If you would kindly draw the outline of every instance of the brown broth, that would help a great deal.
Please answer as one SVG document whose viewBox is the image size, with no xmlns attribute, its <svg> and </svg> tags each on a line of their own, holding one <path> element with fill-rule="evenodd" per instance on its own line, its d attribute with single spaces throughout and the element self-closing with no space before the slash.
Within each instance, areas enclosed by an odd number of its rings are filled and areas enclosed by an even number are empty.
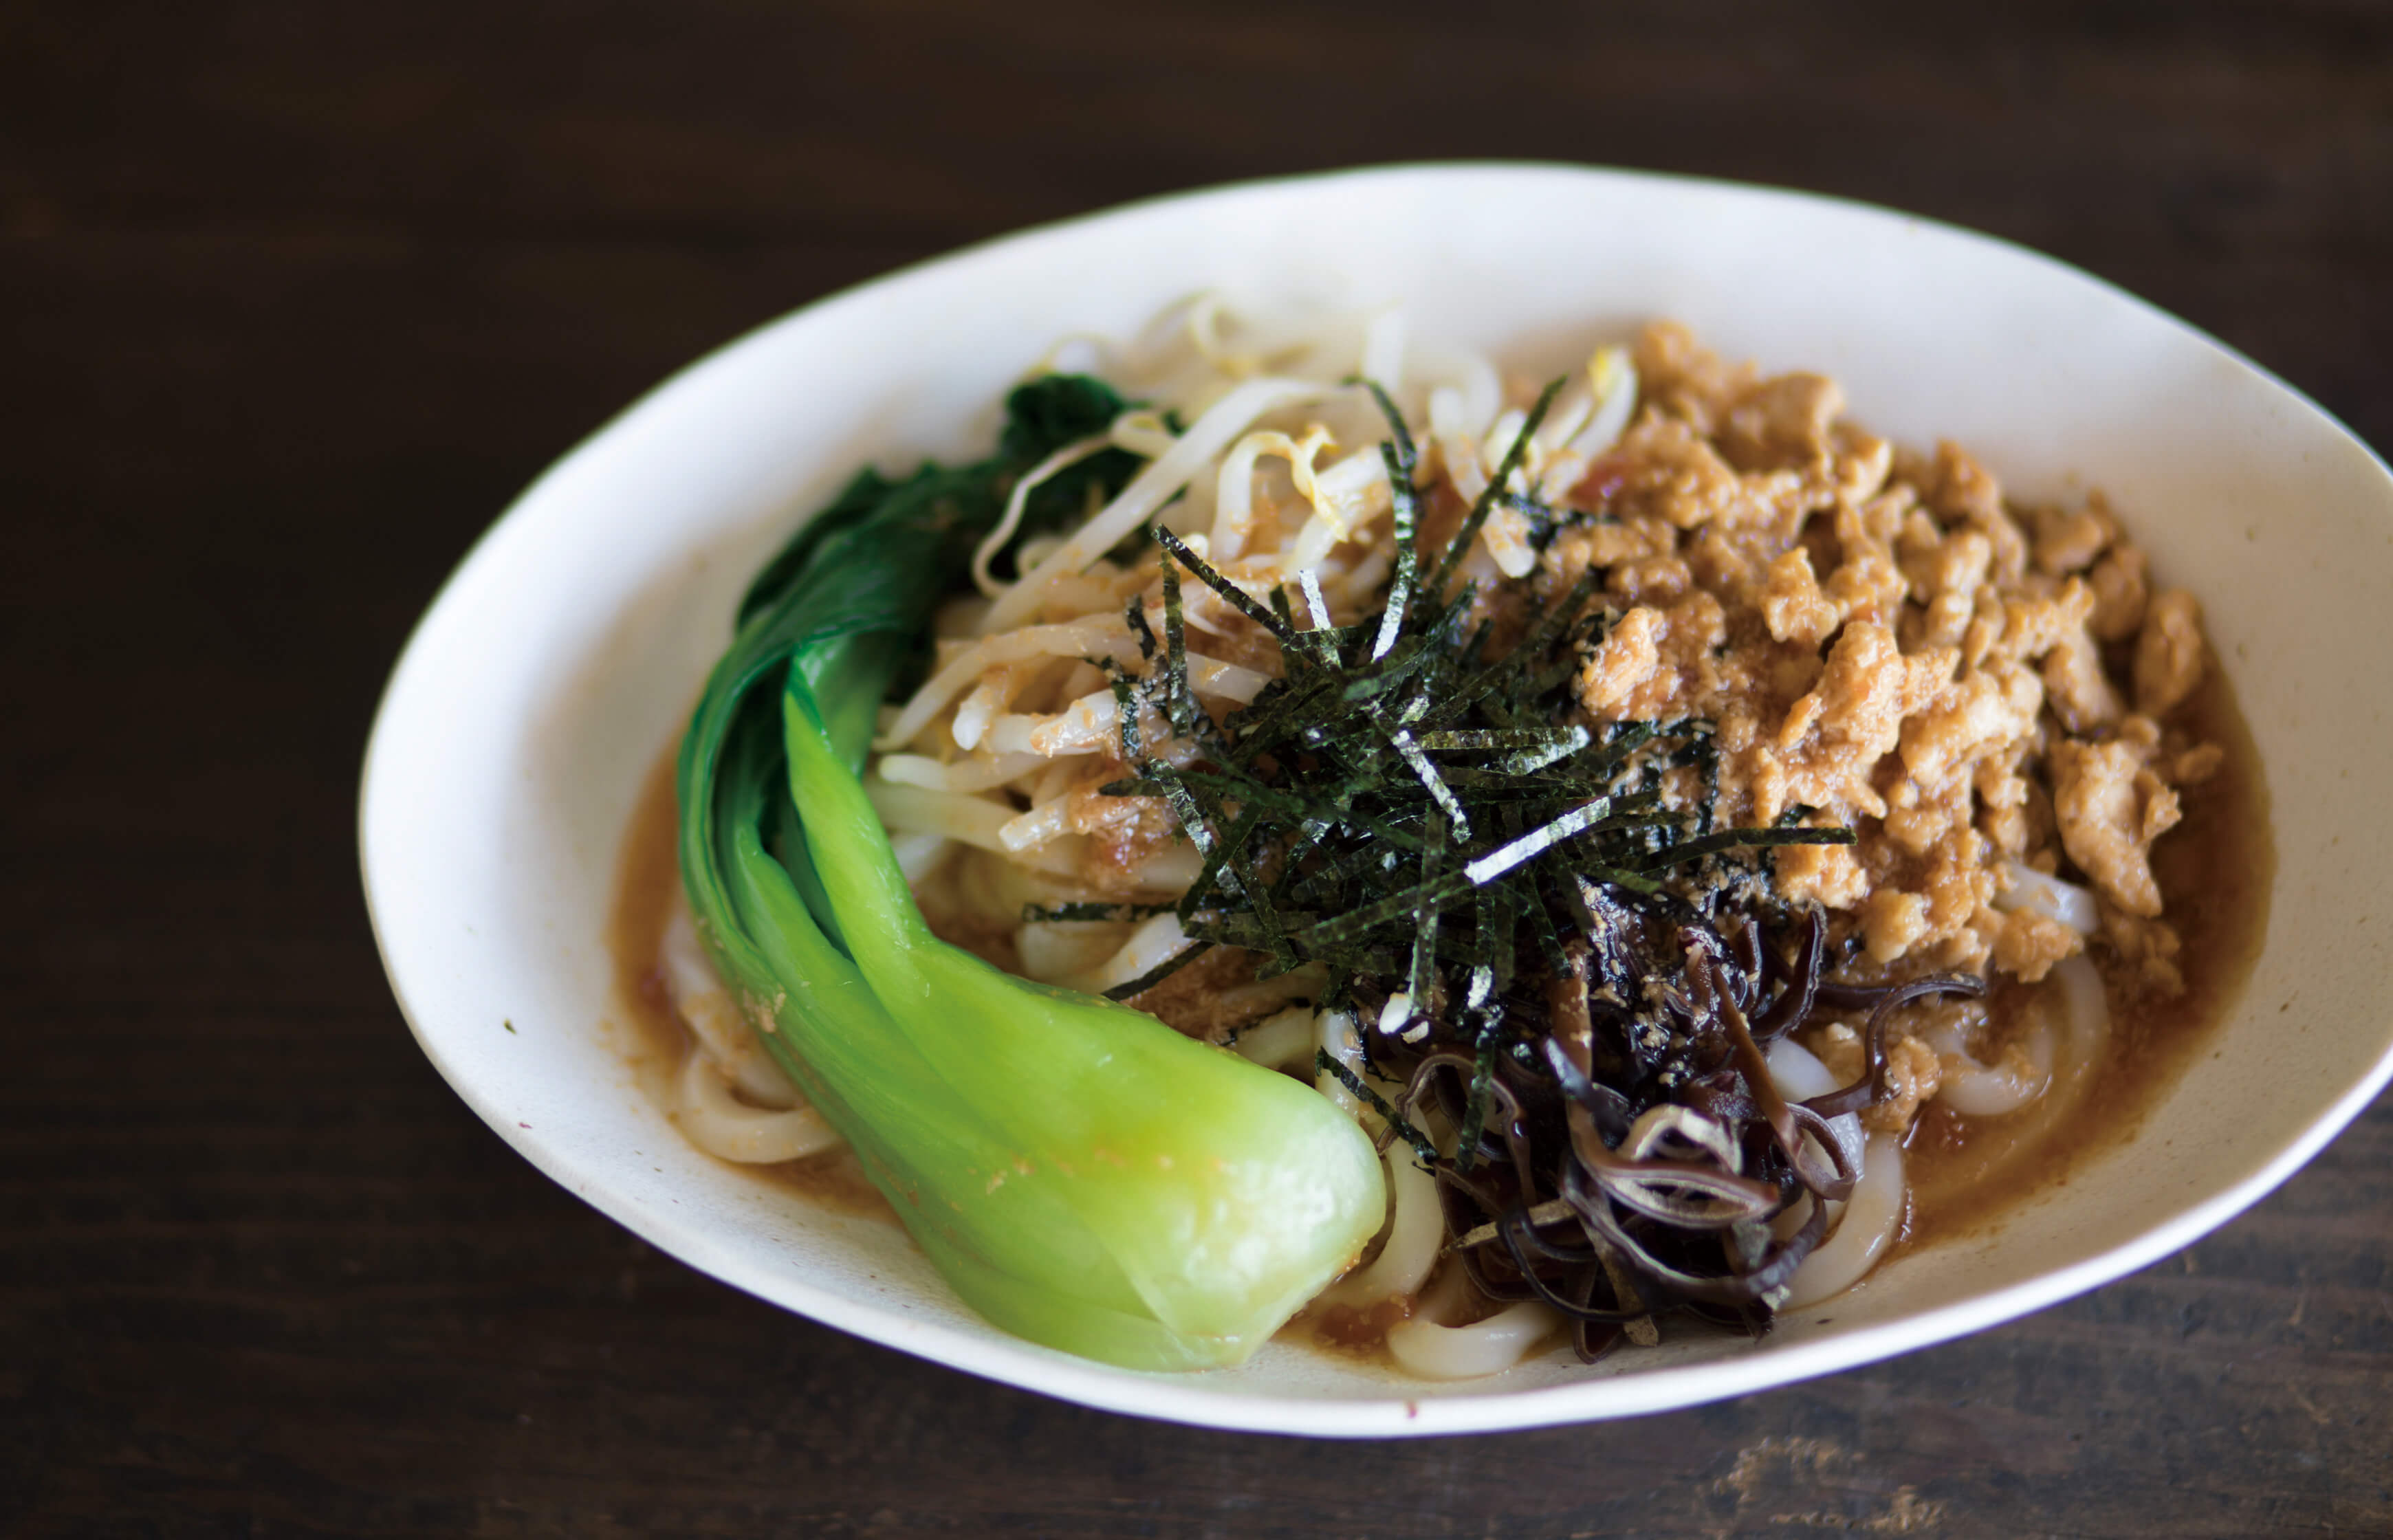
<svg viewBox="0 0 2393 1540">
<path fill-rule="evenodd" d="M 2033 1107 L 2003 1116 L 1969 1120 L 1931 1101 L 1915 1125 L 1906 1148 L 1913 1202 L 1898 1252 L 1996 1230 L 2023 1200 L 2065 1185 L 2090 1159 L 2133 1138 L 2162 1091 L 2172 1085 L 2237 1002 L 2265 939 L 2275 863 L 2269 795 L 2255 747 L 2224 674 L 2215 666 L 2177 719 L 2194 739 L 2219 744 L 2225 760 L 2210 781 L 2183 790 L 2184 822 L 2152 845 L 2153 869 L 2184 946 L 2177 959 L 2187 988 L 2169 999 L 2139 998 L 2101 946 L 2092 952 L 2102 971 L 2112 1024 L 2104 1059 L 2083 1100 L 2058 1127 L 2045 1128 Z"/>
<path fill-rule="evenodd" d="M 2237 1000 L 2263 943 L 2275 862 L 2268 793 L 2256 750 L 2224 676 L 2215 667 L 2179 719 L 2196 739 L 2220 744 L 2226 759 L 2211 781 L 2184 792 L 2184 823 L 2153 846 L 2155 871 L 2184 944 L 2178 959 L 2188 987 L 2169 1000 L 2139 999 L 2106 961 L 2102 966 L 2113 1023 L 2104 1060 L 2076 1109 L 2054 1129 L 2031 1109 L 2001 1117 L 1968 1119 L 1930 1102 L 1908 1139 L 1912 1203 L 1895 1254 L 1994 1230 L 2026 1199 L 2065 1185 L 2088 1160 L 2133 1137 L 2158 1095 L 2182 1072 Z M 645 1088 L 670 1108 L 672 1080 L 691 1047 L 690 1034 L 670 1009 L 656 959 L 679 882 L 673 754 L 670 749 L 653 768 L 640 795 L 621 857 L 608 934 L 621 1011 L 633 1029 L 627 1052 Z M 774 1166 L 726 1165 L 839 1211 L 896 1221 L 896 1215 L 844 1148 Z M 1282 1337 L 1345 1352 L 1375 1351 L 1390 1320 L 1385 1310 L 1362 1318 L 1300 1316 Z"/>
<path fill-rule="evenodd" d="M 672 1085 L 694 1045 L 690 1033 L 672 1010 L 658 962 L 661 942 L 679 888 L 674 752 L 670 747 L 649 772 L 639 795 L 619 863 L 607 934 L 620 1011 L 629 1028 L 624 1050 L 644 1090 L 667 1110 L 675 1104 Z M 868 1178 L 851 1149 L 844 1145 L 800 1160 L 766 1165 L 722 1162 L 726 1168 L 801 1195 L 837 1212 L 896 1221 L 896 1215 Z"/>
</svg>

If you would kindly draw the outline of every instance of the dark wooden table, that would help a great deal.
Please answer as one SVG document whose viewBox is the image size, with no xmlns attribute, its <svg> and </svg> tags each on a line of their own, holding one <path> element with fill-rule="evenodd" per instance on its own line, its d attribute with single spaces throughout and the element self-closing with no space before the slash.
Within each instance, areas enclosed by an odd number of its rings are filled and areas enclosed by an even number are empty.
<svg viewBox="0 0 2393 1540">
<path fill-rule="evenodd" d="M 0 1531 L 21 1534 L 1694 1535 L 1819 1530 L 1971 1535 L 2393 1534 L 2393 1108 L 2381 1104 L 2276 1197 L 2183 1257 L 2029 1321 L 1895 1363 L 1733 1403 L 1624 1425 L 1347 1447 L 1200 1432 L 1092 1413 L 965 1378 L 777 1312 L 659 1256 L 534 1173 L 470 1116 L 416 1052 L 383 984 L 354 877 L 352 793 L 371 707 L 411 622 L 477 532 L 543 464 L 663 372 L 743 329 L 834 288 L 969 240 L 1158 189 L 1399 157 L 1528 156 L 1693 171 L 1854 194 L 1993 230 L 2072 259 L 2190 318 L 2282 372 L 2380 447 L 2393 444 L 2393 7 L 2354 0 L 1918 6 L 1248 4 L 1150 15 L 1074 0 L 1038 8 L 918 1 L 394 5 L 0 3 L 0 1000 L 12 1034 L 0 1094 Z"/>
</svg>

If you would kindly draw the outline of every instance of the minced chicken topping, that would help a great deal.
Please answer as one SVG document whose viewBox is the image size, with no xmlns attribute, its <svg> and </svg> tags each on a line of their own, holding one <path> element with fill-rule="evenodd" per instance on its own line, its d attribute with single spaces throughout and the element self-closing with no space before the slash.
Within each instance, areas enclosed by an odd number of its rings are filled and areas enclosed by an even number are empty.
<svg viewBox="0 0 2393 1540">
<path fill-rule="evenodd" d="M 1775 853 L 1777 886 L 1789 902 L 1819 902 L 1882 970 L 1998 969 L 2033 983 L 2087 943 L 2085 933 L 2018 900 L 2039 873 L 2092 888 L 2101 933 L 2147 991 L 2178 991 L 2178 943 L 2151 867 L 2151 843 L 2180 819 L 2179 790 L 2213 775 L 2223 756 L 2171 723 L 2206 667 L 2198 605 L 2184 591 L 2151 588 L 2146 560 L 2099 492 L 2076 509 L 2007 502 L 1994 476 L 1955 443 L 1917 457 L 1846 421 L 1835 382 L 1799 372 L 1770 378 L 1724 363 L 1677 325 L 1655 324 L 1639 338 L 1640 411 L 1628 432 L 1579 481 L 1571 501 L 1606 521 L 1567 529 L 1546 550 L 1536 578 L 1541 596 L 1559 597 L 1593 564 L 1619 616 L 1577 682 L 1581 704 L 1599 722 L 1711 719 L 1719 752 L 1716 817 L 1721 824 L 1765 825 L 1799 807 L 1803 823 L 1853 827 L 1858 844 L 1790 846 Z M 1690 769 L 1676 794 L 1702 795 Z"/>
</svg>

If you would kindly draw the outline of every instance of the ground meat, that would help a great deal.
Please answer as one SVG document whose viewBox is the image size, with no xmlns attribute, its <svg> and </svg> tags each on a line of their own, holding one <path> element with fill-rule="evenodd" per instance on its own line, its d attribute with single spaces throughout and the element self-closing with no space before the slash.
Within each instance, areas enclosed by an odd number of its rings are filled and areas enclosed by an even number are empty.
<svg viewBox="0 0 2393 1540">
<path fill-rule="evenodd" d="M 2117 642 L 2135 635 L 2143 627 L 2148 603 L 2145 555 L 2139 547 L 2124 546 L 2108 553 L 2092 570 L 2087 580 L 2096 596 L 2096 605 L 2088 620 L 2088 630 L 2099 642 Z"/>
<path fill-rule="evenodd" d="M 1791 704 L 1767 756 L 1747 754 L 1740 767 L 1757 790 L 1750 795 L 1752 821 L 1774 822 L 1790 801 L 1820 808 L 1850 806 L 1882 818 L 1888 808 L 1872 782 L 1879 761 L 1896 747 L 1905 717 L 1937 697 L 1954 663 L 1949 648 L 1905 659 L 1890 631 L 1882 625 L 1861 622 L 1847 625 L 1830 649 L 1819 685 Z"/>
<path fill-rule="evenodd" d="M 1263 1015 L 1280 1008 L 1284 1001 L 1262 998 L 1242 987 L 1253 982 L 1256 955 L 1236 947 L 1214 947 L 1128 1002 L 1136 1008 L 1154 1014 L 1184 1035 L 1206 1041 L 1222 1042 Z"/>
<path fill-rule="evenodd" d="M 2151 598 L 2138 641 L 2133 671 L 2138 711 L 2155 717 L 2167 713 L 2189 698 L 2202 677 L 2204 656 L 2198 603 L 2184 590 L 2168 590 Z"/>
<path fill-rule="evenodd" d="M 1765 824 L 1803 807 L 1807 823 L 1854 827 L 1858 845 L 1786 847 L 1773 857 L 1781 896 L 1830 908 L 1835 934 L 1877 969 L 1990 968 L 2033 982 L 2085 943 L 2067 926 L 1997 907 L 2008 862 L 2093 887 L 2105 919 L 2104 941 L 2147 987 L 2173 987 L 2175 941 L 2151 867 L 2151 845 L 2179 818 L 2178 790 L 2211 774 L 2218 751 L 2173 733 L 2166 722 L 2201 682 L 2206 658 L 2197 606 L 2182 591 L 2152 589 L 2146 558 L 2099 492 L 2074 506 L 2014 506 L 1990 469 L 1952 442 L 1914 457 L 1844 422 L 1835 382 L 1810 373 L 1767 378 L 1706 352 L 1682 327 L 1650 327 L 1636 346 L 1641 404 L 1628 430 L 1580 486 L 1607 522 L 1566 529 L 1546 550 L 1538 591 L 1550 599 L 1592 566 L 1616 615 L 1577 681 L 1581 707 L 1598 722 L 1711 719 L 1719 755 L 1716 821 Z"/>
<path fill-rule="evenodd" d="M 2052 752 L 2055 808 L 2063 844 L 2071 859 L 2092 879 L 2103 898 L 2132 914 L 2149 919 L 2162 913 L 2163 900 L 2150 865 L 2151 842 L 2180 819 L 2177 797 L 2143 762 L 2133 744 L 2123 739 L 2093 744 L 2072 739 L 2057 744 Z"/>
<path fill-rule="evenodd" d="M 1092 891 L 1109 897 L 1128 897 L 1139 892 L 1139 868 L 1152 854 L 1177 838 L 1177 827 L 1167 805 L 1158 798 L 1139 796 L 1107 796 L 1102 789 L 1130 774 L 1118 760 L 1106 759 L 1066 796 L 1066 828 L 1072 833 L 1088 836 L 1080 862 L 1080 877 Z"/>
<path fill-rule="evenodd" d="M 1621 711 L 1633 694 L 1652 681 L 1660 668 L 1660 641 L 1667 624 L 1658 611 L 1642 607 L 1631 609 L 1611 631 L 1605 641 L 1583 669 L 1579 685 L 1581 698 L 1589 710 L 1600 713 L 1615 712 L 1624 717 L 1632 716 L 1634 711 Z"/>
<path fill-rule="evenodd" d="M 1901 1133 L 1908 1129 L 1922 1104 L 1936 1093 L 1942 1077 L 1942 1062 L 1934 1050 L 1922 1040 L 1906 1037 L 1890 1047 L 1887 1057 L 1888 1082 L 1893 1095 L 1862 1114 L 1863 1126 L 1873 1131 Z"/>
<path fill-rule="evenodd" d="M 1993 959 L 1995 966 L 2030 984 L 2042 981 L 2053 965 L 2076 953 L 2082 945 L 2082 938 L 2065 924 L 2022 910 L 2004 916 L 1994 945 Z"/>
</svg>

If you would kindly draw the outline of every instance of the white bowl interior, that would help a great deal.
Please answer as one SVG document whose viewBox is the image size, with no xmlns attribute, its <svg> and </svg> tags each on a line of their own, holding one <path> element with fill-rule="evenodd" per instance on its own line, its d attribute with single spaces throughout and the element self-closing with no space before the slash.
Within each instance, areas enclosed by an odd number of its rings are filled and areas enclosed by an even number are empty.
<svg viewBox="0 0 2393 1540">
<path fill-rule="evenodd" d="M 1229 1427 L 1358 1436 L 1515 1427 L 1638 1413 L 1754 1390 L 1986 1326 L 2145 1265 L 2234 1214 L 2314 1153 L 2393 1073 L 2385 980 L 2393 825 L 2355 796 L 2393 755 L 2381 660 L 2393 653 L 2393 479 L 2361 444 L 2292 390 L 2188 327 L 2068 268 L 1987 239 L 1853 204 L 1722 185 L 1559 167 L 1447 167 L 1348 174 L 1180 197 L 1010 239 L 885 279 L 779 320 L 684 372 L 581 447 L 530 489 L 464 565 L 413 638 L 391 683 L 368 755 L 360 841 L 377 934 L 401 1003 L 427 1053 L 474 1108 L 545 1172 L 657 1245 L 741 1288 L 860 1335 L 1004 1380 L 1109 1408 Z M 1728 355 L 1837 375 L 1860 421 L 1907 444 L 1955 437 L 2030 495 L 2100 485 L 2151 551 L 2161 578 L 2196 591 L 2267 768 L 2279 854 L 2268 944 L 2238 1008 L 2129 1143 L 1988 1235 L 1920 1252 L 1754 1346 L 1724 1338 L 1620 1354 L 1591 1371 L 1561 1355 L 1489 1380 L 1438 1387 L 1278 1342 L 1241 1369 L 1172 1377 L 1111 1370 L 1002 1337 L 960 1306 L 894 1227 L 827 1212 L 694 1153 L 639 1090 L 621 1054 L 603 931 L 629 808 L 724 641 L 734 598 L 769 547 L 859 464 L 982 450 L 1003 389 L 1066 332 L 1131 333 L 1174 298 L 1206 287 L 1260 298 L 1404 304 L 1418 329 L 1541 364 L 1656 315 L 1681 318 Z"/>
</svg>

